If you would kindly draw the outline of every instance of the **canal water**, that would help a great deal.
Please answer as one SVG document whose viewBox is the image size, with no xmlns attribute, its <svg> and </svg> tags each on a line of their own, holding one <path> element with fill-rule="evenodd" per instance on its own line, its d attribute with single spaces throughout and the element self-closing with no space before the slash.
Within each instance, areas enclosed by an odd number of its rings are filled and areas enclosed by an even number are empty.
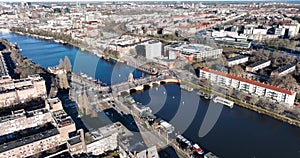
<svg viewBox="0 0 300 158">
<path fill-rule="evenodd" d="M 195 92 L 189 92 L 181 90 L 179 86 L 175 84 L 173 85 L 168 85 L 149 90 L 142 93 L 133 95 L 135 100 L 145 105 L 150 107 L 157 116 L 169 122 L 175 126 L 176 133 L 182 134 L 187 138 L 221 157 L 228 158 L 300 158 L 300 128 L 295 127 L 249 110 L 234 105 L 232 109 L 211 103 L 210 101 L 199 97 Z M 81 51 L 74 47 L 61 45 L 50 41 L 41 40 L 29 37 L 12 34 L 0 34 L 0 37 L 6 38 L 11 42 L 16 42 L 20 46 L 22 50 L 21 54 L 44 67 L 53 66 L 59 64 L 59 59 L 68 56 L 73 66 L 73 71 L 79 73 L 81 72 L 100 80 L 105 83 L 110 84 L 127 80 L 128 75 L 132 70 L 135 78 L 142 77 L 142 73 L 124 65 L 117 65 L 109 63 L 94 56 Z M 112 82 L 111 77 L 120 79 Z M 208 122 L 208 126 L 204 126 L 204 122 Z M 203 125 L 206 130 L 201 130 Z"/>
<path fill-rule="evenodd" d="M 96 56 L 80 50 L 78 48 L 71 46 L 62 45 L 49 40 L 38 39 L 31 37 L 18 35 L 13 33 L 7 34 L 0 34 L 0 38 L 4 38 L 13 43 L 17 43 L 20 47 L 22 49 L 21 54 L 36 63 L 46 68 L 51 66 L 55 66 L 59 64 L 59 60 L 61 59 L 63 60 L 67 55 L 70 60 L 72 65 L 72 71 L 78 73 L 84 73 L 91 77 L 104 83 L 108 85 L 128 80 L 129 73 L 133 73 L 134 78 L 139 78 L 146 74 L 141 72 L 123 64 L 116 64 L 110 63 Z"/>
</svg>

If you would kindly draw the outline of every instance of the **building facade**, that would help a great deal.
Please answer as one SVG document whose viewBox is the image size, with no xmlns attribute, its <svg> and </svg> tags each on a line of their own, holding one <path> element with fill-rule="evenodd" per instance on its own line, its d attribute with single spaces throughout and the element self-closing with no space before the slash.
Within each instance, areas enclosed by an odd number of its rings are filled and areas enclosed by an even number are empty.
<svg viewBox="0 0 300 158">
<path fill-rule="evenodd" d="M 166 54 L 169 54 L 169 58 L 174 59 L 174 57 L 179 57 L 177 56 L 185 57 L 189 62 L 193 62 L 195 58 L 196 59 L 202 59 L 215 58 L 219 57 L 222 53 L 222 49 L 216 49 L 212 47 L 206 45 L 198 44 L 187 44 L 189 45 L 182 43 L 175 43 L 164 47 Z M 176 55 L 174 56 L 174 53 Z"/>
<path fill-rule="evenodd" d="M 29 136 L 13 141 L 0 145 L 0 157 L 13 158 L 17 158 L 28 157 L 39 153 L 48 150 L 57 146 L 61 145 L 59 131 L 55 128 L 40 133 Z"/>
<path fill-rule="evenodd" d="M 52 121 L 52 117 L 50 112 L 46 109 L 39 109 L 32 111 L 26 111 L 22 109 L 22 110 L 15 111 L 10 115 L 1 117 L 0 120 L 0 136 L 1 136 L 25 129 L 35 127 Z"/>
<path fill-rule="evenodd" d="M 271 76 L 274 75 L 283 76 L 287 75 L 287 74 L 292 72 L 296 70 L 296 65 L 288 64 L 287 65 L 280 67 L 277 69 L 271 72 Z"/>
<path fill-rule="evenodd" d="M 271 61 L 269 60 L 261 60 L 263 61 L 259 61 L 254 63 L 247 66 L 246 67 L 246 71 L 250 72 L 254 72 L 258 70 L 262 69 L 271 65 Z"/>
<path fill-rule="evenodd" d="M 162 49 L 162 43 L 158 41 L 149 41 L 143 44 L 139 45 L 136 46 L 136 50 L 137 54 L 142 56 L 146 58 L 146 59 L 155 60 L 155 58 L 160 57 L 161 57 Z"/>
<path fill-rule="evenodd" d="M 241 56 L 234 57 L 227 60 L 227 63 L 229 67 L 234 66 L 232 65 L 236 65 L 247 62 L 249 59 L 249 58 L 250 57 L 246 56 L 241 55 Z"/>
<path fill-rule="evenodd" d="M 45 80 L 41 77 L 38 75 L 32 75 L 27 78 L 23 79 L 19 79 L 15 80 L 16 79 L 5 80 L 4 82 L 0 82 L 0 107 L 6 107 L 10 106 L 14 104 L 22 103 L 28 100 L 35 98 L 42 97 L 40 98 L 45 98 L 47 93 L 46 90 Z"/>
<path fill-rule="evenodd" d="M 200 68 L 199 78 L 202 79 L 209 80 L 214 83 L 218 84 L 221 86 L 229 87 L 238 90 L 243 91 L 252 95 L 255 95 L 259 97 L 264 97 L 269 99 L 272 101 L 283 104 L 289 106 L 293 106 L 296 94 L 296 92 L 280 88 L 266 84 L 256 81 L 251 80 L 244 78 L 239 77 L 229 74 L 206 68 L 202 68 L 201 70 Z"/>
</svg>

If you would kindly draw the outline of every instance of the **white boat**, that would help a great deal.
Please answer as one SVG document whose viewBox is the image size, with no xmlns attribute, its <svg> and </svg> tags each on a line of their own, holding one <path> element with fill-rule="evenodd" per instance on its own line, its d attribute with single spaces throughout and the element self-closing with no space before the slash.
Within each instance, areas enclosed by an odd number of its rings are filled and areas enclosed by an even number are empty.
<svg viewBox="0 0 300 158">
<path fill-rule="evenodd" d="M 231 108 L 233 108 L 234 102 L 221 97 L 215 97 L 213 100 L 214 103 L 219 103 L 227 106 Z"/>
<path fill-rule="evenodd" d="M 204 150 L 197 144 L 195 144 L 191 147 L 200 155 L 204 154 Z"/>
<path fill-rule="evenodd" d="M 187 146 L 192 147 L 192 143 L 181 135 L 178 135 L 176 136 L 179 141 L 186 144 Z"/>
</svg>

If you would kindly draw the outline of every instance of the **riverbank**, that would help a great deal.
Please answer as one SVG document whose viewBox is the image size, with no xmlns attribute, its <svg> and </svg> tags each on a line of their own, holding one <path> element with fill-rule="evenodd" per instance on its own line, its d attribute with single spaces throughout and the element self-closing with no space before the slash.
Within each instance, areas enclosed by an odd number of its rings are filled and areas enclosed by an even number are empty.
<svg viewBox="0 0 300 158">
<path fill-rule="evenodd" d="M 218 92 L 211 89 L 209 90 L 205 87 L 189 82 L 185 81 L 182 81 L 181 84 L 184 84 L 190 86 L 190 87 L 201 91 L 205 93 L 212 94 L 224 97 L 226 97 L 226 99 L 228 99 L 232 101 L 237 105 L 248 109 L 256 112 L 260 114 L 263 114 L 278 120 L 283 122 L 288 123 L 297 127 L 300 127 L 300 121 L 296 119 L 290 118 L 286 116 L 281 115 L 273 111 L 268 110 L 251 104 L 244 102 L 230 96 L 228 96 Z"/>
<path fill-rule="evenodd" d="M 132 67 L 149 74 L 156 74 L 151 71 L 147 70 L 148 69 L 142 67 L 138 67 L 129 62 L 125 61 L 120 58 L 116 56 L 109 55 L 101 53 L 97 53 L 92 49 L 88 48 L 91 46 L 84 46 L 81 44 L 79 44 L 73 43 L 69 41 L 65 41 L 61 39 L 58 39 L 54 37 L 44 36 L 36 34 L 32 34 L 27 32 L 22 32 L 10 30 L 13 33 L 24 36 L 32 37 L 45 40 L 50 40 L 60 44 L 69 45 L 74 47 L 86 53 L 94 55 L 108 62 L 116 63 L 117 62 L 125 64 L 128 66 Z"/>
<path fill-rule="evenodd" d="M 69 45 L 75 47 L 80 50 L 85 52 L 96 56 L 105 59 L 103 58 L 104 54 L 100 54 L 96 53 L 91 49 L 90 50 L 89 46 L 84 46 L 84 45 L 80 43 L 78 44 L 68 41 L 64 41 L 63 39 L 59 39 L 51 36 L 45 36 L 37 34 L 32 34 L 27 32 L 23 32 L 11 30 L 9 30 L 13 33 L 24 36 L 32 37 L 45 40 L 50 40 L 60 44 L 67 45 Z"/>
<path fill-rule="evenodd" d="M 27 58 L 20 55 L 20 50 L 18 45 L 9 42 L 9 41 L 0 38 L 0 43 L 2 43 L 8 50 L 11 54 L 10 56 L 13 62 L 15 62 L 11 64 L 15 65 L 15 69 L 9 71 L 14 71 L 17 75 L 14 76 L 17 78 L 25 78 L 29 75 L 39 74 L 45 81 L 47 92 L 49 94 L 52 82 L 52 80 L 55 76 L 54 74 L 50 73 L 47 69 L 32 61 L 27 59 Z M 15 72 L 16 68 L 19 71 Z"/>
</svg>

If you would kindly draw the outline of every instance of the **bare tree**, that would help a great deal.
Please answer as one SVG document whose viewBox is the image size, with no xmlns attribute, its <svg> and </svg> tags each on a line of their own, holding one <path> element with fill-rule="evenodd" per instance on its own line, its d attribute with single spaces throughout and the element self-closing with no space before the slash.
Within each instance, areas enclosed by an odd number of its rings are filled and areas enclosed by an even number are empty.
<svg viewBox="0 0 300 158">
<path fill-rule="evenodd" d="M 64 67 L 64 61 L 61 59 L 60 58 L 58 68 L 61 69 L 65 68 Z"/>
<path fill-rule="evenodd" d="M 134 57 L 137 55 L 136 49 L 133 48 L 129 50 L 129 54 Z"/>
<path fill-rule="evenodd" d="M 242 76 L 244 73 L 244 71 L 242 67 L 238 65 L 234 65 L 232 68 L 231 66 L 230 73 L 237 76 Z"/>
<path fill-rule="evenodd" d="M 72 66 L 70 61 L 68 57 L 69 56 L 65 56 L 63 63 L 64 64 L 64 68 L 67 72 L 71 72 L 71 70 Z"/>
<path fill-rule="evenodd" d="M 273 75 L 272 75 L 269 80 L 269 84 L 273 85 L 274 86 L 278 86 L 281 82 L 281 77 L 277 74 Z"/>
<path fill-rule="evenodd" d="M 283 85 L 286 89 L 293 90 L 297 88 L 298 84 L 296 80 L 292 75 L 288 74 L 287 76 L 286 74 Z"/>
</svg>

